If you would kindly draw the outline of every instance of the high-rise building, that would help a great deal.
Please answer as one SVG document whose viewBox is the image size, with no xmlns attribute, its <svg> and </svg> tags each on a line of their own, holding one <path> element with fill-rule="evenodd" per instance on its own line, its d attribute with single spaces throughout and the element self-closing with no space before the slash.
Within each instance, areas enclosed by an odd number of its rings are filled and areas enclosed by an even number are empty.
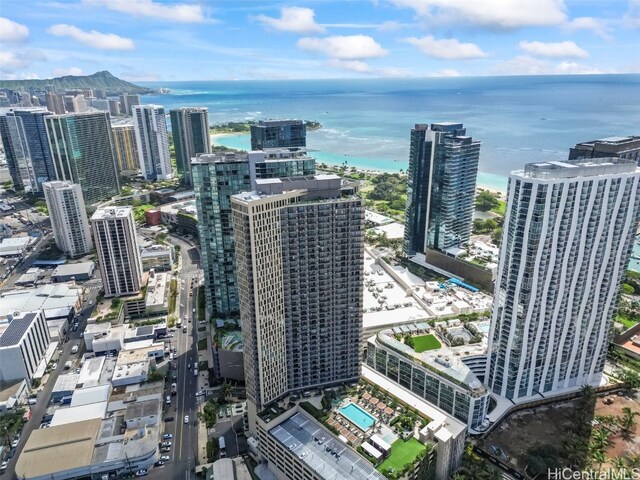
<svg viewBox="0 0 640 480">
<path fill-rule="evenodd" d="M 125 94 L 119 96 L 120 102 L 120 110 L 122 115 L 133 115 L 132 108 L 133 106 L 140 105 L 140 96 L 136 94 Z"/>
<path fill-rule="evenodd" d="M 109 199 L 113 196 L 118 195 L 120 190 L 119 179 L 116 168 L 109 112 L 87 112 L 61 115 L 51 115 L 46 118 L 47 131 L 55 168 L 55 178 L 59 180 L 68 180 L 81 186 L 85 202 L 90 205 Z"/>
<path fill-rule="evenodd" d="M 136 141 L 142 174 L 147 180 L 161 180 L 173 178 L 164 107 L 156 105 L 133 105 L 132 110 L 134 118 Z"/>
<path fill-rule="evenodd" d="M 364 247 L 364 201 L 356 195 L 343 195 L 340 177 L 333 175 L 318 175 L 309 177 L 257 180 L 255 191 L 231 196 L 244 350 L 244 363 L 247 397 L 257 411 L 291 392 L 323 387 L 357 381 L 360 374 Z"/>
<path fill-rule="evenodd" d="M 188 185 L 192 185 L 191 163 L 191 159 L 196 157 L 197 154 L 205 154 L 211 152 L 211 146 L 209 130 L 208 109 L 204 107 L 184 107 L 171 110 L 170 115 L 176 159 L 176 163 L 178 174 L 183 177 L 183 182 Z"/>
<path fill-rule="evenodd" d="M 481 143 L 466 135 L 466 130 L 461 123 L 442 122 L 429 125 L 418 124 L 411 131 L 411 139 L 408 175 L 407 205 L 405 215 L 405 230 L 404 245 L 405 253 L 411 256 L 429 249 L 446 252 L 450 249 L 457 249 L 468 241 L 471 235 L 480 147 Z"/>
<path fill-rule="evenodd" d="M 580 143 L 570 149 L 569 160 L 581 158 L 598 158 L 616 156 L 622 158 L 635 160 L 638 165 L 640 165 L 640 136 L 616 136 Z"/>
<path fill-rule="evenodd" d="M 63 97 L 64 101 L 64 106 L 67 112 L 74 113 L 81 113 L 87 111 L 87 104 L 84 95 L 80 94 L 73 95 L 66 95 Z"/>
<path fill-rule="evenodd" d="M 114 149 L 118 171 L 119 174 L 132 174 L 140 169 L 140 163 L 139 159 L 134 126 L 128 119 L 126 122 L 115 122 L 111 125 L 113 136 Z"/>
<path fill-rule="evenodd" d="M 64 100 L 62 95 L 51 92 L 45 94 L 46 106 L 49 111 L 55 114 L 62 114 L 66 113 L 65 104 Z"/>
<path fill-rule="evenodd" d="M 305 150 L 275 150 L 260 152 L 199 155 L 192 163 L 193 178 L 198 216 L 198 226 L 201 249 L 202 266 L 205 279 L 205 295 L 208 315 L 213 314 L 224 317 L 237 314 L 239 309 L 233 235 L 231 221 L 231 211 L 230 196 L 251 189 L 257 178 L 274 178 L 315 174 L 315 159 L 307 156 Z"/>
<path fill-rule="evenodd" d="M 489 344 L 489 358 L 485 380 L 493 392 L 515 402 L 544 397 L 587 385 L 598 385 L 601 379 L 613 324 L 612 317 L 617 307 L 620 284 L 627 267 L 640 218 L 640 170 L 633 160 L 614 158 L 592 159 L 527 164 L 523 170 L 512 172 L 509 179 L 508 198 L 496 285 Z"/>
<path fill-rule="evenodd" d="M 119 116 L 122 114 L 119 100 L 113 99 L 108 99 L 109 108 L 109 112 L 112 117 Z"/>
<path fill-rule="evenodd" d="M 87 215 L 80 185 L 67 181 L 54 181 L 43 183 L 43 189 L 57 247 L 70 257 L 76 257 L 90 252 L 93 247 Z"/>
<path fill-rule="evenodd" d="M 251 126 L 251 150 L 261 150 L 271 148 L 306 147 L 306 125 L 301 120 L 269 120 L 267 121 L 259 121 L 258 124 Z"/>
<path fill-rule="evenodd" d="M 136 234 L 132 207 L 107 207 L 97 209 L 91 219 L 91 224 L 98 256 L 98 261 L 106 297 L 122 296 L 140 293 L 142 278 L 142 264 Z"/>
<path fill-rule="evenodd" d="M 56 178 L 52 154 L 49 147 L 45 122 L 45 118 L 53 115 L 45 108 L 12 108 L 0 112 L 0 133 L 6 156 L 8 168 L 15 188 L 22 191 L 34 193 L 40 192 L 42 183 Z"/>
</svg>

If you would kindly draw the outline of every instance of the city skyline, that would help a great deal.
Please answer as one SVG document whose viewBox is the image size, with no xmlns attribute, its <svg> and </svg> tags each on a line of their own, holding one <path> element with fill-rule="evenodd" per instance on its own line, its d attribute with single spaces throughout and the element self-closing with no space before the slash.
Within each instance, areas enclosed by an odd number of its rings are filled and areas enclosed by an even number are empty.
<svg viewBox="0 0 640 480">
<path fill-rule="evenodd" d="M 396 77 L 611 73 L 634 73 L 640 70 L 635 48 L 640 37 L 640 2 L 636 0 L 581 2 L 570 0 L 510 0 L 507 4 L 490 0 L 446 4 L 438 0 L 396 0 L 336 2 L 304 1 L 289 3 L 214 4 L 185 1 L 140 0 L 127 2 L 100 0 L 18 2 L 5 1 L 0 42 L 4 50 L 0 76 L 8 79 L 35 78 L 92 73 L 97 63 L 129 81 L 156 81 L 301 78 Z M 198 61 L 204 54 L 215 61 L 205 63 Z"/>
</svg>

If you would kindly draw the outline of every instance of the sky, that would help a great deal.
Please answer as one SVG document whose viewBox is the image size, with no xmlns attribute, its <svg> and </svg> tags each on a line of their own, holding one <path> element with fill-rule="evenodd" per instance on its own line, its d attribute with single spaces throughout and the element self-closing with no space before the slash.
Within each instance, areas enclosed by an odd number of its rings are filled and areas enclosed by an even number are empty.
<svg viewBox="0 0 640 480">
<path fill-rule="evenodd" d="M 104 70 L 132 82 L 162 81 L 260 79 L 297 79 L 558 74 L 640 73 L 640 0 L 312 0 L 286 1 L 256 0 L 0 0 L 0 79 L 48 78 L 64 75 L 82 75 Z"/>
</svg>

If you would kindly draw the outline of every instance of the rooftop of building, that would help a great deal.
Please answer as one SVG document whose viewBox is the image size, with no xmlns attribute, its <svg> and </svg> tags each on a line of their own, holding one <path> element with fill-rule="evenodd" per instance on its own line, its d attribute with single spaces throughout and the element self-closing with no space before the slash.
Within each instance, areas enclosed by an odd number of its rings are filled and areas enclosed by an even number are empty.
<svg viewBox="0 0 640 480">
<path fill-rule="evenodd" d="M 14 317 L 10 321 L 7 319 L 8 324 L 0 334 L 0 348 L 5 347 L 9 347 L 17 345 L 25 334 L 33 322 L 38 317 L 38 312 L 26 312 Z"/>
<path fill-rule="evenodd" d="M 525 178 L 536 179 L 554 179 L 611 175 L 640 172 L 635 160 L 626 159 L 615 157 L 604 157 L 600 158 L 592 158 L 558 161 L 551 161 L 536 163 L 530 163 L 525 165 L 525 169 L 512 172 L 513 175 Z"/>
<path fill-rule="evenodd" d="M 29 288 L 12 290 L 0 293 L 0 318 L 5 318 L 7 315 L 17 311 L 23 311 L 44 310 L 47 317 L 47 310 L 52 310 L 74 306 L 78 300 L 82 293 L 82 287 L 76 286 L 70 283 L 60 283 L 56 284 L 50 284 Z"/>
<path fill-rule="evenodd" d="M 109 397 L 111 389 L 110 383 L 105 385 L 100 385 L 92 387 L 79 388 L 72 393 L 71 407 L 75 407 L 83 405 L 106 402 Z"/>
<path fill-rule="evenodd" d="M 583 146 L 594 147 L 597 143 L 605 144 L 609 144 L 622 145 L 630 143 L 640 142 L 640 136 L 613 136 L 579 143 L 575 146 Z"/>
<path fill-rule="evenodd" d="M 155 400 L 139 401 L 132 402 L 127 404 L 124 419 L 128 420 L 155 415 L 159 415 L 161 410 L 161 404 L 156 398 Z"/>
<path fill-rule="evenodd" d="M 146 298 L 145 302 L 147 307 L 150 307 L 164 304 L 167 297 L 168 274 L 161 272 L 154 272 L 154 274 L 148 277 Z M 154 332 L 152 328 L 150 333 Z"/>
<path fill-rule="evenodd" d="M 115 117 L 111 116 L 111 127 L 114 128 L 126 128 L 124 127 L 134 128 L 133 118 L 129 117 Z"/>
<path fill-rule="evenodd" d="M 63 407 L 56 410 L 50 423 L 51 427 L 62 425 L 71 424 L 83 421 L 83 420 L 100 419 L 104 418 L 107 406 L 107 401 L 103 401 L 101 402 L 82 404 L 77 406 Z"/>
<path fill-rule="evenodd" d="M 95 269 L 95 264 L 92 260 L 87 262 L 70 263 L 57 266 L 53 272 L 52 276 L 63 276 L 86 275 L 90 275 Z"/>
<path fill-rule="evenodd" d="M 305 413 L 297 412 L 283 422 L 271 429 L 268 433 L 294 455 L 318 476 L 324 479 L 348 478 L 356 480 L 371 480 L 378 479 L 382 480 L 386 478 L 376 470 L 370 462 L 342 442 L 326 429 Z"/>
<path fill-rule="evenodd" d="M 156 244 L 152 244 L 141 249 L 141 257 L 150 256 L 154 256 L 160 254 L 169 254 L 172 248 L 170 245 Z"/>
<path fill-rule="evenodd" d="M 116 366 L 118 368 L 132 363 L 136 363 L 148 361 L 151 356 L 160 349 L 164 350 L 164 342 L 153 342 L 151 339 L 138 342 L 132 342 L 126 343 L 124 348 L 118 353 Z M 127 348 L 133 344 L 135 348 Z"/>
<path fill-rule="evenodd" d="M 278 119 L 269 119 L 267 120 L 259 120 L 255 126 L 263 127 L 276 126 L 299 125 L 303 124 L 303 120 L 289 119 L 280 120 Z"/>
<path fill-rule="evenodd" d="M 425 322 L 421 322 L 383 330 L 372 337 L 368 341 L 385 347 L 416 363 L 469 390 L 475 395 L 482 395 L 487 392 L 482 383 L 477 377 L 461 359 L 461 352 L 448 347 L 444 341 L 435 337 L 441 346 L 418 353 L 413 347 L 400 340 L 404 337 L 433 334 L 432 327 Z M 478 351 L 479 355 L 486 352 L 486 336 L 483 343 Z M 453 324 L 449 324 L 453 328 Z"/>
<path fill-rule="evenodd" d="M 16 464 L 16 473 L 19 478 L 30 478 L 44 476 L 57 472 L 81 468 L 91 464 L 94 447 L 101 423 L 100 418 L 95 418 L 33 431 L 27 440 Z"/>
<path fill-rule="evenodd" d="M 132 214 L 132 207 L 126 206 L 111 206 L 107 207 L 98 208 L 92 216 L 90 220 L 103 220 L 117 218 L 125 218 Z"/>
<path fill-rule="evenodd" d="M 108 384 L 111 377 L 108 371 L 105 371 L 105 367 L 110 368 L 107 364 L 107 358 L 103 356 L 88 358 L 83 362 L 77 381 L 78 388 L 94 387 L 100 385 Z M 113 369 L 112 364 L 110 369 Z"/>
<path fill-rule="evenodd" d="M 67 392 L 75 390 L 79 378 L 79 374 L 73 373 L 68 373 L 59 375 L 53 388 L 52 392 Z"/>
</svg>

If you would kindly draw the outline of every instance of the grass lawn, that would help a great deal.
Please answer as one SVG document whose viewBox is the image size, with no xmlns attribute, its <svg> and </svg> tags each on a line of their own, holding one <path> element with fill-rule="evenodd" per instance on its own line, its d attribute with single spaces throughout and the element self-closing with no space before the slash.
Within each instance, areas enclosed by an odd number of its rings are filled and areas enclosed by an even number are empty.
<svg viewBox="0 0 640 480">
<path fill-rule="evenodd" d="M 637 322 L 629 318 L 625 315 L 621 314 L 617 314 L 614 320 L 624 325 L 625 329 L 626 330 L 632 327 L 637 324 Z"/>
<path fill-rule="evenodd" d="M 203 338 L 198 341 L 197 347 L 199 351 L 204 350 L 206 350 L 207 346 L 207 338 Z"/>
<path fill-rule="evenodd" d="M 506 201 L 500 200 L 498 206 L 494 207 L 491 211 L 500 215 L 504 217 L 506 212 Z"/>
<path fill-rule="evenodd" d="M 431 334 L 426 334 L 428 335 L 424 335 L 413 337 L 414 346 L 414 350 L 419 353 L 429 350 L 433 350 L 441 348 L 441 344 L 435 336 Z"/>
<path fill-rule="evenodd" d="M 392 445 L 391 453 L 388 458 L 383 461 L 377 468 L 377 470 L 382 472 L 387 468 L 391 467 L 396 471 L 400 471 L 406 465 L 413 462 L 419 453 L 426 449 L 426 446 L 422 444 L 416 439 L 412 437 L 406 442 L 401 439 L 396 440 Z"/>
</svg>

